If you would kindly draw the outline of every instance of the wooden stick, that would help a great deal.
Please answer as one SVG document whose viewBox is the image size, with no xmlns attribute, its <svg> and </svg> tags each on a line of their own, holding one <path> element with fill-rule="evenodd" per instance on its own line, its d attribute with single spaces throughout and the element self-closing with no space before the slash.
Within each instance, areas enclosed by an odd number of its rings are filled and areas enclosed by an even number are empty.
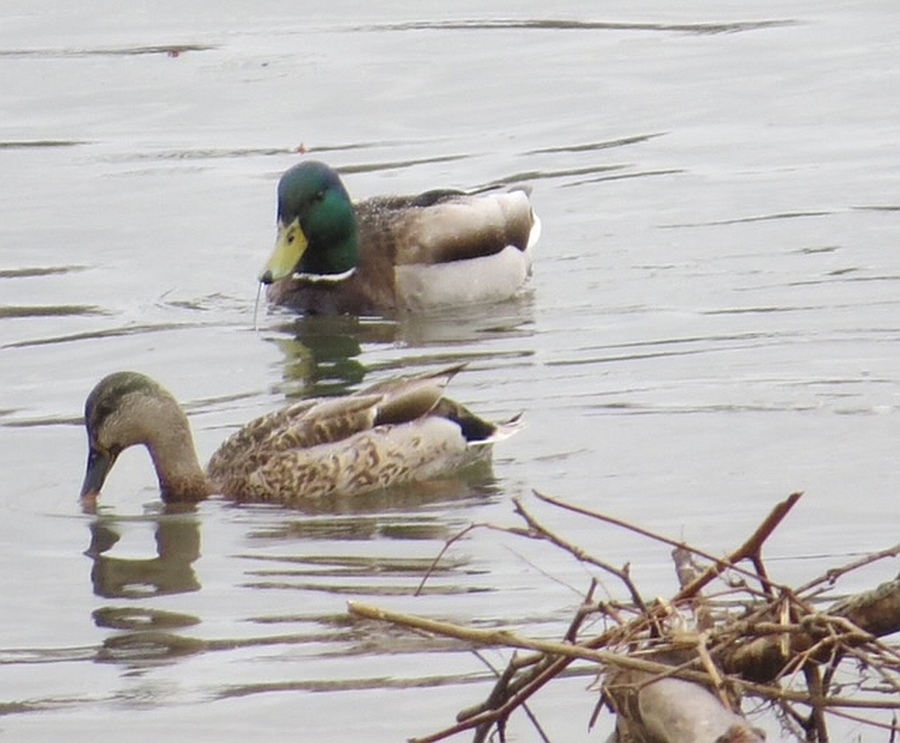
<svg viewBox="0 0 900 743">
<path fill-rule="evenodd" d="M 549 504 L 617 526 L 671 546 L 687 550 L 714 563 L 704 573 L 673 597 L 673 602 L 689 598 L 726 570 L 731 569 L 749 577 L 758 578 L 766 586 L 773 588 L 782 588 L 763 575 L 740 568 L 735 563 L 756 555 L 765 540 L 784 518 L 803 494 L 796 491 L 784 501 L 776 505 L 764 521 L 744 544 L 727 558 L 723 559 L 679 541 L 637 526 L 626 521 L 564 502 L 533 490 L 536 498 Z"/>
<path fill-rule="evenodd" d="M 499 629 L 481 630 L 423 617 L 396 612 L 351 600 L 347 605 L 351 614 L 374 620 L 383 621 L 434 634 L 463 640 L 478 645 L 536 650 L 546 654 L 584 660 L 650 673 L 664 673 L 672 670 L 670 666 L 664 664 L 621 655 L 610 651 L 599 650 L 578 644 L 524 637 L 509 630 Z M 684 678 L 701 682 L 710 680 L 705 673 L 685 671 Z"/>
<path fill-rule="evenodd" d="M 544 539 L 573 555 L 577 560 L 591 564 L 615 576 L 624 584 L 630 595 L 633 602 L 641 611 L 646 612 L 647 607 L 637 588 L 631 579 L 628 565 L 621 569 L 594 557 L 578 546 L 571 543 L 549 530 L 537 521 L 523 505 L 520 498 L 514 498 L 513 501 L 515 510 L 526 522 L 539 538 Z"/>
<path fill-rule="evenodd" d="M 421 631 L 462 640 L 478 645 L 536 650 L 547 654 L 590 661 L 626 669 L 669 676 L 675 669 L 679 678 L 706 684 L 710 682 L 709 676 L 704 673 L 683 668 L 675 668 L 666 664 L 622 655 L 609 651 L 598 650 L 585 645 L 543 640 L 521 636 L 509 630 L 497 629 L 481 630 L 423 617 L 397 612 L 350 600 L 347 607 L 351 614 L 369 619 L 388 622 Z M 777 699 L 807 703 L 809 698 L 808 694 L 731 677 L 729 681 L 737 686 Z M 900 699 L 880 701 L 834 697 L 823 697 L 820 704 L 830 707 L 834 706 L 877 709 L 900 709 Z"/>
</svg>

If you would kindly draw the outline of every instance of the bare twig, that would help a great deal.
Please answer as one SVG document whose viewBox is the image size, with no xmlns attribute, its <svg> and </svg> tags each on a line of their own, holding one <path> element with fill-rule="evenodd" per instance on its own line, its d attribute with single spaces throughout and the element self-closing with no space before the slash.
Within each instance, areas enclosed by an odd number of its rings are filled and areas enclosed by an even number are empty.
<svg viewBox="0 0 900 743">
<path fill-rule="evenodd" d="M 577 560 L 591 564 L 609 573 L 619 579 L 625 586 L 629 593 L 634 604 L 642 611 L 646 612 L 647 608 L 639 592 L 631 579 L 629 567 L 627 564 L 621 569 L 594 557 L 578 546 L 565 540 L 538 522 L 528 511 L 519 498 L 513 498 L 514 509 L 525 521 L 538 538 L 546 540 L 550 542 L 573 555 Z"/>
<path fill-rule="evenodd" d="M 822 609 L 813 603 L 813 597 L 847 573 L 900 553 L 900 545 L 869 555 L 832 571 L 794 590 L 771 579 L 762 557 L 763 546 L 801 497 L 798 492 L 776 505 L 743 544 L 724 558 L 624 521 L 536 493 L 541 502 L 630 531 L 676 548 L 676 561 L 681 587 L 670 600 L 643 601 L 626 565 L 619 569 L 545 526 L 518 498 L 514 510 L 524 520 L 526 528 L 473 524 L 449 539 L 424 578 L 422 586 L 451 545 L 476 529 L 483 528 L 547 542 L 579 560 L 618 578 L 634 605 L 593 600 L 599 581 L 595 578 L 560 641 L 535 638 L 507 629 L 476 629 L 351 602 L 351 613 L 482 646 L 530 651 L 525 654 L 514 653 L 485 702 L 460 714 L 455 725 L 421 739 L 417 743 L 438 741 L 469 729 L 476 732 L 475 743 L 483 743 L 493 730 L 504 743 L 508 719 L 517 708 L 528 714 L 540 737 L 547 738 L 525 702 L 577 660 L 597 665 L 599 694 L 591 722 L 605 705 L 615 712 L 622 733 L 636 740 L 694 740 L 674 732 L 693 713 L 715 720 L 720 740 L 759 740 L 759 733 L 738 715 L 742 694 L 782 708 L 785 722 L 804 727 L 808 740 L 823 743 L 828 740 L 827 720 L 834 714 L 898 735 L 896 716 L 900 703 L 900 650 L 878 638 L 900 630 L 900 578 Z M 609 618 L 598 635 L 586 636 L 585 619 L 597 613 Z M 878 711 L 895 715 L 889 724 L 851 711 Z M 857 663 L 857 681 L 850 683 L 845 679 L 848 662 Z M 709 564 L 694 565 L 690 556 L 697 556 Z"/>
<path fill-rule="evenodd" d="M 349 613 L 365 618 L 392 623 L 412 629 L 462 640 L 478 645 L 536 650 L 545 654 L 589 661 L 603 665 L 655 674 L 662 678 L 670 676 L 675 669 L 679 678 L 700 683 L 709 683 L 710 679 L 707 674 L 685 668 L 676 669 L 667 664 L 618 654 L 614 652 L 594 649 L 586 644 L 574 644 L 525 637 L 509 630 L 497 629 L 482 630 L 379 608 L 352 600 L 348 605 Z M 794 701 L 805 701 L 807 696 L 801 693 L 735 678 L 730 681 L 740 687 L 773 695 L 779 698 Z M 821 700 L 824 706 L 900 709 L 900 699 L 876 703 L 871 701 L 834 697 L 828 697 Z"/>
<path fill-rule="evenodd" d="M 433 573 L 440 561 L 452 545 L 470 533 L 476 530 L 483 529 L 514 534 L 520 536 L 529 536 L 517 528 L 501 527 L 486 523 L 475 523 L 467 526 L 457 533 L 448 538 L 440 551 L 426 571 L 417 588 L 413 595 L 419 596 L 425 585 Z"/>
<path fill-rule="evenodd" d="M 848 573 L 884 559 L 900 556 L 900 542 L 892 547 L 878 552 L 872 553 L 842 567 L 829 569 L 825 574 L 814 579 L 796 589 L 797 594 L 803 594 L 823 584 L 830 586 L 834 585 L 839 578 Z"/>
<path fill-rule="evenodd" d="M 651 673 L 664 673 L 672 669 L 669 665 L 622 655 L 609 651 L 599 650 L 583 645 L 524 637 L 508 630 L 498 629 L 481 630 L 423 617 L 395 612 L 354 601 L 347 603 L 351 614 L 371 619 L 393 623 L 413 629 L 470 642 L 477 645 L 537 650 L 545 654 L 584 660 Z M 704 673 L 683 671 L 685 679 L 707 682 L 708 678 Z"/>
<path fill-rule="evenodd" d="M 709 553 L 622 520 L 568 503 L 534 491 L 534 495 L 540 500 L 563 509 L 612 524 L 671 546 L 687 550 L 712 562 L 714 564 L 690 584 L 682 589 L 672 600 L 676 601 L 691 597 L 727 569 L 731 569 L 750 577 L 757 577 L 767 590 L 777 586 L 771 583 L 765 575 L 759 572 L 753 573 L 739 568 L 735 563 L 758 554 L 763 542 L 779 524 L 802 495 L 798 491 L 776 506 L 762 524 L 746 542 L 726 559 L 719 558 Z"/>
</svg>

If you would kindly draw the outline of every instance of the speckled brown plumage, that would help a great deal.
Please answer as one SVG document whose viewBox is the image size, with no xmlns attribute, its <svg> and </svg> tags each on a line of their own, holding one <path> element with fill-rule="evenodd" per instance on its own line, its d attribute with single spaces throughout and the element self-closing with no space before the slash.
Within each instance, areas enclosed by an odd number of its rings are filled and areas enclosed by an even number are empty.
<svg viewBox="0 0 900 743">
<path fill-rule="evenodd" d="M 299 503 L 332 494 L 358 495 L 406 482 L 428 479 L 489 456 L 491 443 L 515 431 L 517 419 L 498 426 L 477 417 L 460 404 L 442 396 L 445 385 L 462 368 L 458 366 L 431 373 L 391 379 L 346 397 L 299 402 L 250 422 L 227 439 L 213 455 L 204 474 L 197 461 L 187 420 L 174 398 L 153 380 L 134 372 L 119 372 L 102 380 L 87 399 L 85 417 L 91 450 L 82 495 L 96 495 L 119 452 L 131 444 L 145 444 L 153 457 L 165 501 L 198 500 L 213 492 L 241 502 Z"/>
</svg>

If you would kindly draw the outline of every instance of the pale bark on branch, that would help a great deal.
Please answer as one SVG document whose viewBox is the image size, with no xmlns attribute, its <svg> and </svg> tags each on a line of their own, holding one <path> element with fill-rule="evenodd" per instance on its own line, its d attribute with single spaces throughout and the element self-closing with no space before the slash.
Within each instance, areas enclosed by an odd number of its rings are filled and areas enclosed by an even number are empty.
<svg viewBox="0 0 900 743">
<path fill-rule="evenodd" d="M 459 639 L 474 645 L 529 650 L 527 658 L 515 655 L 499 678 L 488 701 L 460 715 L 456 725 L 420 740 L 439 741 L 465 730 L 476 730 L 475 741 L 482 741 L 493 725 L 502 733 L 507 717 L 574 660 L 597 663 L 603 702 L 615 711 L 618 743 L 758 743 L 765 737 L 740 715 L 740 698 L 746 694 L 778 705 L 805 728 L 808 740 L 827 741 L 826 710 L 848 715 L 854 710 L 900 711 L 900 693 L 845 695 L 831 678 L 842 659 L 849 655 L 871 670 L 882 688 L 900 692 L 900 652 L 878 639 L 900 631 L 900 577 L 820 610 L 813 601 L 840 576 L 864 565 L 900 554 L 900 545 L 831 571 L 795 591 L 770 579 L 762 559 L 763 544 L 800 498 L 799 492 L 778 503 L 744 543 L 724 559 L 612 517 L 535 493 L 540 501 L 676 547 L 676 565 L 682 588 L 668 601 L 645 602 L 632 582 L 628 565 L 620 569 L 598 559 L 542 525 L 518 499 L 515 512 L 526 521 L 527 529 L 502 529 L 512 534 L 546 541 L 620 579 L 635 605 L 622 612 L 623 605 L 593 601 L 593 585 L 563 641 L 534 638 L 507 629 L 478 629 L 350 602 L 349 611 L 356 616 L 393 623 L 416 631 Z M 584 617 L 601 613 L 613 621 L 599 636 L 579 637 Z M 715 610 L 704 593 L 715 581 L 719 594 L 723 585 L 732 602 L 730 611 Z M 734 597 L 739 596 L 745 608 L 742 618 L 733 615 Z M 782 683 L 790 673 L 807 684 Z M 808 716 L 795 712 L 795 706 L 810 710 Z M 877 726 L 877 720 L 859 720 Z"/>
</svg>

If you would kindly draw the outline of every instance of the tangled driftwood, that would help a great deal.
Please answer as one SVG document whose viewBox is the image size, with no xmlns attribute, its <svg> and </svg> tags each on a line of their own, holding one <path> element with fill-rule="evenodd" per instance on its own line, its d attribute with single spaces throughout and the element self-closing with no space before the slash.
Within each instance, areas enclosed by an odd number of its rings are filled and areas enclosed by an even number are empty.
<svg viewBox="0 0 900 743">
<path fill-rule="evenodd" d="M 616 577 L 628 592 L 629 603 L 594 600 L 595 580 L 562 641 L 547 641 L 501 630 L 481 630 L 393 612 L 353 602 L 349 608 L 354 614 L 484 646 L 529 650 L 525 655 L 514 654 L 484 703 L 460 713 L 456 725 L 416 740 L 420 743 L 442 740 L 466 730 L 474 730 L 476 743 L 496 729 L 502 742 L 509 715 L 526 708 L 526 701 L 578 659 L 597 663 L 599 698 L 592 720 L 606 707 L 615 713 L 617 743 L 754 743 L 765 736 L 741 715 L 742 700 L 764 701 L 782 714 L 782 722 L 796 730 L 798 738 L 820 743 L 828 740 L 828 716 L 845 717 L 893 742 L 900 731 L 900 649 L 879 639 L 900 630 L 900 578 L 823 608 L 823 594 L 848 572 L 900 554 L 900 544 L 828 572 L 799 587 L 791 588 L 771 580 L 762 558 L 762 545 L 799 499 L 799 492 L 778 504 L 744 544 L 725 559 L 607 516 L 535 493 L 541 502 L 644 535 L 648 538 L 671 545 L 681 588 L 668 600 L 646 601 L 632 580 L 628 566 L 616 568 L 545 528 L 518 499 L 514 507 L 527 526 L 501 530 L 547 542 Z M 603 616 L 605 629 L 597 635 L 581 634 L 587 617 Z M 850 682 L 842 672 L 853 666 Z"/>
</svg>

